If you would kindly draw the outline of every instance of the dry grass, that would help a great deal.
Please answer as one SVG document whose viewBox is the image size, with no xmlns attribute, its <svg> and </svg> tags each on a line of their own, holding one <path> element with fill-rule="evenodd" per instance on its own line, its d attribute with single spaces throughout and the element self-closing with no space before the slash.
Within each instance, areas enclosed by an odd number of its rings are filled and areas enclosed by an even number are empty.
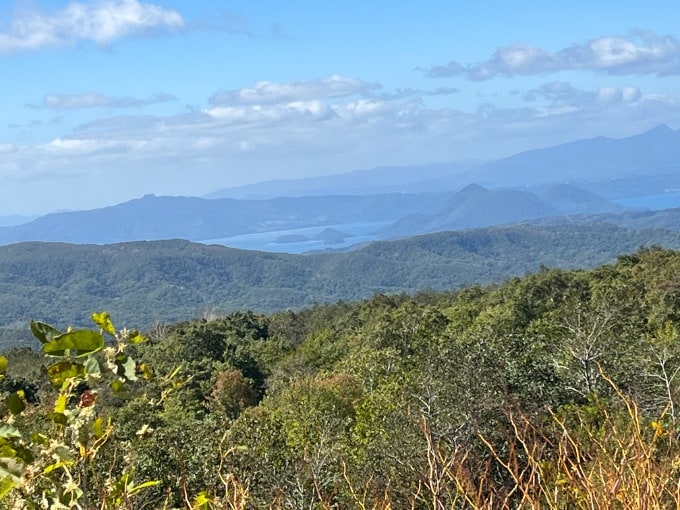
<svg viewBox="0 0 680 510">
<path fill-rule="evenodd" d="M 602 375 L 614 389 L 619 405 L 615 410 L 602 405 L 595 414 L 573 408 L 563 415 L 551 414 L 549 423 L 538 426 L 521 413 L 508 415 L 512 430 L 505 454 L 484 437 L 479 437 L 510 480 L 510 484 L 500 485 L 491 479 L 488 472 L 471 472 L 463 468 L 468 461 L 466 454 L 454 450 L 452 455 L 458 458 L 447 471 L 448 483 L 455 485 L 464 499 L 463 508 L 480 509 L 649 509 L 680 508 L 680 450 L 677 427 L 664 428 L 665 415 L 655 420 L 644 419 L 635 401 L 622 393 L 606 375 Z"/>
<path fill-rule="evenodd" d="M 483 436 L 478 436 L 491 456 L 486 462 L 473 457 L 472 452 L 462 447 L 447 448 L 434 440 L 425 419 L 420 422 L 425 443 L 427 461 L 416 490 L 409 496 L 410 508 L 425 508 L 433 510 L 464 509 L 482 510 L 491 509 L 641 509 L 648 510 L 680 508 L 680 451 L 678 427 L 664 414 L 654 420 L 642 417 L 638 405 L 603 374 L 617 395 L 614 404 L 571 408 L 552 414 L 541 423 L 536 423 L 520 412 L 507 413 L 511 432 L 502 447 Z M 371 489 L 371 480 L 360 486 L 352 482 L 345 469 L 344 478 L 354 509 L 392 510 L 395 499 L 389 488 L 378 496 Z M 234 478 L 223 479 L 225 494 L 211 501 L 209 508 L 248 509 L 248 488 L 240 486 Z M 342 507 L 320 499 L 317 508 L 329 509 Z M 270 508 L 283 508 L 280 501 L 271 503 Z M 498 482 L 500 472 L 505 482 Z"/>
</svg>

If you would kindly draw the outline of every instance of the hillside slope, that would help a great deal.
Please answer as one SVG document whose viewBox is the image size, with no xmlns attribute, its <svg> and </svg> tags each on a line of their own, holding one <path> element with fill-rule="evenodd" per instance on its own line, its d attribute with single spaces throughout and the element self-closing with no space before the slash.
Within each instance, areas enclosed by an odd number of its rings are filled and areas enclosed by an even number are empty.
<svg viewBox="0 0 680 510">
<path fill-rule="evenodd" d="M 98 309 L 107 309 L 124 323 L 146 328 L 158 321 L 165 322 L 197 317 L 212 309 L 224 312 L 239 309 L 270 311 L 307 306 L 316 303 L 361 299 L 376 293 L 416 292 L 421 289 L 455 289 L 468 284 L 498 282 L 510 277 L 534 271 L 542 266 L 565 267 L 589 267 L 612 260 L 619 254 L 633 251 L 642 245 L 656 244 L 670 248 L 680 247 L 680 234 L 661 230 L 628 230 L 609 225 L 524 226 L 441 233 L 401 240 L 376 242 L 352 252 L 297 255 L 245 251 L 178 240 L 97 245 L 78 245 L 42 243 L 22 243 L 0 247 L 0 327 L 25 327 L 29 319 L 36 318 L 63 325 L 87 323 L 89 312 Z"/>
</svg>

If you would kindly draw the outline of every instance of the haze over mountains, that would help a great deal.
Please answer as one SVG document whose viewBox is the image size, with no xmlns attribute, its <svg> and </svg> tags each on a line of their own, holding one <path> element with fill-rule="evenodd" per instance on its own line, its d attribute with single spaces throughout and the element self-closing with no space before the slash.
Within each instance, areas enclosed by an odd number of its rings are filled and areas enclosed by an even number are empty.
<svg viewBox="0 0 680 510">
<path fill-rule="evenodd" d="M 635 136 L 618 139 L 603 137 L 579 140 L 555 146 L 522 152 L 496 161 L 430 165 L 413 167 L 381 168 L 307 179 L 269 181 L 253 185 L 222 189 L 210 194 L 205 198 L 270 198 L 276 196 L 326 195 L 339 193 L 362 194 L 390 191 L 426 192 L 461 189 L 468 184 L 476 183 L 488 188 L 505 187 L 534 187 L 547 184 L 571 183 L 600 194 L 606 198 L 618 198 L 643 193 L 660 193 L 672 183 L 680 187 L 680 130 L 673 130 L 663 124 Z M 647 185 L 641 190 L 636 184 L 647 179 Z"/>
<path fill-rule="evenodd" d="M 659 126 L 645 133 L 617 140 L 600 137 L 522 153 L 496 161 L 367 170 L 310 179 L 266 182 L 250 186 L 216 191 L 205 198 L 148 196 L 111 207 L 93 210 L 50 214 L 20 225 L 0 227 L 0 245 L 25 241 L 51 241 L 100 244 L 127 241 L 177 238 L 276 251 L 300 251 L 349 246 L 355 243 L 441 231 L 474 228 L 575 215 L 623 213 L 624 207 L 614 201 L 680 189 L 680 130 Z M 329 228 L 344 235 L 321 236 Z M 269 233 L 267 244 L 254 238 Z M 611 216 L 609 221 L 625 225 Z M 234 244 L 240 235 L 242 245 Z"/>
</svg>

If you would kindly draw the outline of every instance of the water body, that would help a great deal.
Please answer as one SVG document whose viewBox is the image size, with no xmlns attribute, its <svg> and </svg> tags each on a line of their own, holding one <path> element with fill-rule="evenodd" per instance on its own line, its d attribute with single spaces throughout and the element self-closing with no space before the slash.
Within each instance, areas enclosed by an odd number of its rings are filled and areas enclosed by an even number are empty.
<svg viewBox="0 0 680 510">
<path fill-rule="evenodd" d="M 680 207 L 680 191 L 675 191 L 675 190 L 660 194 L 638 197 L 615 200 L 615 202 L 623 206 L 643 210 L 653 210 L 653 211 Z"/>
<path fill-rule="evenodd" d="M 392 222 L 372 222 L 368 223 L 360 223 L 316 226 L 297 229 L 248 234 L 200 241 L 205 244 L 217 244 L 235 248 L 260 251 L 294 253 L 298 254 L 312 251 L 329 250 L 344 248 L 360 243 L 373 241 L 379 239 L 374 232 Z M 327 228 L 331 228 L 347 235 L 342 243 L 327 244 L 322 240 L 313 240 Z M 291 236 L 305 236 L 305 240 L 293 242 L 277 242 L 277 240 Z"/>
</svg>

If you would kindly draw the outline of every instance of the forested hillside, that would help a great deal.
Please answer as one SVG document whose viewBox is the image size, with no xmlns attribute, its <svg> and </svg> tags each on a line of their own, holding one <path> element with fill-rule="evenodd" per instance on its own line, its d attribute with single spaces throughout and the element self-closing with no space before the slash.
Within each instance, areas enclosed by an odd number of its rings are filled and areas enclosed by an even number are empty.
<svg viewBox="0 0 680 510">
<path fill-rule="evenodd" d="M 7 501 L 74 500 L 90 508 L 120 508 L 591 508 L 676 508 L 680 501 L 677 482 L 680 477 L 680 252 L 646 248 L 590 271 L 547 269 L 491 287 L 472 286 L 455 292 L 392 296 L 378 295 L 361 302 L 331 304 L 267 315 L 239 311 L 220 318 L 155 327 L 146 342 L 130 331 L 101 351 L 97 333 L 63 335 L 45 325 L 33 325 L 52 361 L 22 349 L 11 351 L 2 388 L 6 397 L 5 456 L 14 455 L 17 478 L 3 478 Z M 114 332 L 104 315 L 94 317 L 103 331 Z M 59 387 L 51 390 L 39 365 L 50 364 L 46 373 Z"/>
<path fill-rule="evenodd" d="M 251 252 L 178 240 L 128 243 L 101 246 L 40 243 L 25 243 L 0 247 L 0 326 L 24 330 L 30 318 L 38 318 L 64 326 L 87 324 L 90 308 L 105 309 L 124 322 L 147 328 L 158 322 L 169 322 L 195 318 L 213 310 L 222 313 L 246 309 L 262 312 L 296 309 L 318 303 L 364 299 L 376 293 L 412 293 L 423 289 L 448 290 L 475 283 L 495 283 L 544 267 L 585 268 L 613 260 L 617 255 L 655 244 L 669 248 L 680 247 L 680 233 L 659 230 L 628 230 L 602 224 L 589 225 L 525 226 L 442 233 L 388 242 L 377 242 L 351 252 L 298 255 Z"/>
</svg>

